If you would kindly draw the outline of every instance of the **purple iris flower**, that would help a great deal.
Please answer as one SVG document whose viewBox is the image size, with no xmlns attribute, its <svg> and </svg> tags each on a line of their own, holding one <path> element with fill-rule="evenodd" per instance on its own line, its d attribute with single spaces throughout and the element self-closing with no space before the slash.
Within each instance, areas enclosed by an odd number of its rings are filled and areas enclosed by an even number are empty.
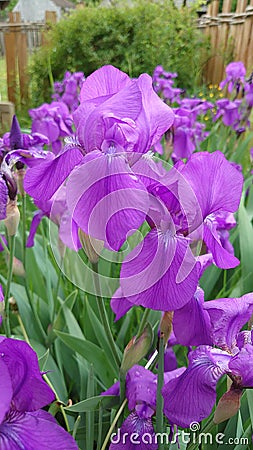
<svg viewBox="0 0 253 450">
<path fill-rule="evenodd" d="M 253 349 L 251 338 L 247 332 L 240 332 L 241 327 L 251 318 L 253 310 L 253 294 L 247 294 L 240 298 L 234 299 L 218 299 L 203 303 L 202 292 L 200 296 L 193 301 L 191 305 L 187 305 L 188 310 L 174 312 L 176 316 L 174 330 L 178 338 L 197 346 L 201 342 L 209 340 L 209 346 L 202 345 L 189 354 L 189 365 L 187 369 L 182 375 L 166 384 L 163 389 L 163 394 L 165 402 L 164 412 L 171 422 L 183 427 L 188 427 L 191 422 L 202 420 L 210 414 L 216 399 L 216 383 L 222 375 L 227 374 L 232 380 L 232 385 L 228 394 L 233 398 L 235 392 L 239 393 L 238 401 L 244 388 L 253 387 L 253 380 L 252 373 L 253 365 L 252 361 Z M 186 318 L 190 325 L 189 340 L 183 330 Z M 215 345 L 221 349 L 213 348 L 210 345 Z M 192 400 L 194 391 L 194 402 Z M 189 313 L 191 318 L 189 323 Z"/>
<path fill-rule="evenodd" d="M 240 62 L 232 62 L 226 66 L 226 78 L 220 84 L 220 88 L 223 89 L 228 83 L 228 91 L 230 94 L 235 87 L 236 89 L 238 94 L 240 87 L 240 85 L 244 83 L 245 79 L 246 71 L 245 67 L 243 63 L 239 61 Z"/>
<path fill-rule="evenodd" d="M 21 172 L 25 164 L 31 167 L 43 159 L 51 158 L 49 154 L 43 150 L 43 147 L 48 141 L 46 137 L 37 133 L 32 134 L 30 135 L 22 133 L 16 116 L 14 114 L 10 132 L 6 133 L 5 134 L 0 144 L 0 220 L 5 219 L 6 217 L 6 209 L 9 198 L 12 202 L 16 199 L 17 191 L 17 183 L 12 169 L 15 165 L 18 173 Z"/>
<path fill-rule="evenodd" d="M 68 70 L 64 75 L 62 82 L 54 82 L 54 93 L 51 98 L 57 102 L 61 101 L 65 103 L 69 109 L 70 113 L 72 113 L 76 110 L 79 105 L 80 101 L 79 97 L 81 88 L 85 78 L 83 72 L 76 72 L 72 74 Z"/>
<path fill-rule="evenodd" d="M 22 341 L 0 337 L 0 358 L 1 380 L 0 385 L 1 395 L 0 418 L 0 446 L 2 450 L 15 450 L 19 449 L 34 450 L 62 449 L 77 450 L 78 447 L 71 435 L 58 425 L 53 417 L 47 412 L 41 409 L 50 403 L 54 400 L 54 394 L 51 389 L 44 381 L 40 373 L 38 362 L 36 354 L 29 345 Z"/>
<path fill-rule="evenodd" d="M 227 160 L 222 153 L 217 151 L 211 154 L 207 152 L 200 152 L 193 155 L 186 164 L 182 163 L 175 167 L 156 183 L 147 187 L 154 202 L 154 210 L 150 209 L 148 215 L 151 229 L 142 242 L 132 251 L 126 257 L 122 264 L 120 275 L 120 287 L 114 294 L 111 304 L 117 319 L 130 309 L 131 305 L 140 305 L 153 309 L 164 311 L 171 311 L 182 308 L 192 299 L 196 291 L 200 274 L 200 265 L 195 258 L 189 245 L 196 240 L 204 240 L 216 265 L 222 268 L 230 268 L 238 265 L 239 261 L 233 254 L 224 247 L 218 230 L 220 225 L 214 221 L 216 215 L 231 213 L 236 211 L 239 206 L 243 182 L 242 174 Z M 224 176 L 227 180 L 224 186 Z"/>
<path fill-rule="evenodd" d="M 156 438 L 152 422 L 152 417 L 155 413 L 156 407 L 157 376 L 142 366 L 134 365 L 128 372 L 126 378 L 126 397 L 128 401 L 128 407 L 130 411 L 130 415 L 125 419 L 118 433 L 112 434 L 111 441 L 110 450 L 125 450 L 123 449 L 135 450 L 137 443 L 142 450 L 146 449 L 155 450 L 158 448 L 158 442 Z M 165 382 L 179 376 L 184 372 L 185 368 L 183 367 L 164 374 Z M 106 391 L 101 395 L 119 395 L 119 381 Z"/>
<path fill-rule="evenodd" d="M 173 318 L 173 329 L 178 342 L 183 345 L 189 346 L 206 344 L 207 345 L 215 345 L 219 347 L 223 350 L 231 351 L 236 344 L 236 337 L 242 327 L 250 318 L 253 312 L 253 294 L 247 294 L 239 298 L 229 298 L 206 301 L 204 301 L 204 293 L 202 289 L 198 288 L 192 299 L 182 308 L 175 311 Z M 187 327 L 183 324 L 189 322 Z"/>
<path fill-rule="evenodd" d="M 124 73 L 112 66 L 104 66 L 92 74 L 84 81 L 81 92 L 81 104 L 73 115 L 78 137 L 66 146 L 63 152 L 51 162 L 47 163 L 40 167 L 28 171 L 25 181 L 25 190 L 37 199 L 49 199 L 64 182 L 68 176 L 67 187 L 67 202 L 69 211 L 77 225 L 86 233 L 97 239 L 105 241 L 109 247 L 118 250 L 125 240 L 128 233 L 138 228 L 144 222 L 148 207 L 148 194 L 144 184 L 140 181 L 131 168 L 130 163 L 133 154 L 139 154 L 146 153 L 161 137 L 172 124 L 174 117 L 172 110 L 160 100 L 153 90 L 151 78 L 146 74 L 141 75 L 137 80 L 132 80 Z"/>
<path fill-rule="evenodd" d="M 197 121 L 197 116 L 210 109 L 210 105 L 208 102 L 204 102 L 198 99 L 183 99 L 179 108 L 174 108 L 175 118 L 173 126 L 171 130 L 173 135 L 173 158 L 175 159 L 189 158 L 203 140 L 207 137 L 209 133 L 205 131 L 205 124 L 201 123 Z"/>
<path fill-rule="evenodd" d="M 33 165 L 33 161 L 39 158 L 45 158 L 47 153 L 43 151 L 43 147 L 49 143 L 47 137 L 39 133 L 29 133 L 31 134 L 22 133 L 19 124 L 17 117 L 14 114 L 12 121 L 11 129 L 10 132 L 5 133 L 0 143 L 0 162 L 4 159 L 8 165 L 12 167 L 16 164 L 16 168 L 19 170 L 23 168 L 24 164 L 31 166 Z"/>
<path fill-rule="evenodd" d="M 198 268 L 194 257 L 189 246 L 190 242 L 183 232 L 189 232 L 187 227 L 191 228 L 192 224 L 188 221 L 194 221 L 194 216 L 201 213 L 194 194 L 188 184 L 177 170 L 174 168 L 165 175 L 163 182 L 159 181 L 148 188 L 152 200 L 147 219 L 151 227 L 150 231 L 135 249 L 129 253 L 122 264 L 120 276 L 120 288 L 114 295 L 111 305 L 118 318 L 125 309 L 129 309 L 130 303 L 158 310 L 167 311 L 179 308 L 189 301 L 196 289 L 198 281 Z M 117 308 L 121 308 L 120 313 Z"/>
<path fill-rule="evenodd" d="M 161 95 L 165 102 L 171 104 L 175 102 L 179 104 L 181 103 L 181 95 L 184 91 L 181 89 L 173 87 L 175 77 L 177 79 L 177 73 L 166 72 L 163 67 L 159 65 L 155 69 L 153 73 L 153 82 L 154 90 Z"/>
<path fill-rule="evenodd" d="M 164 407 L 164 412 L 171 423 L 176 424 L 182 427 L 189 427 L 190 423 L 197 421 L 198 422 L 209 416 L 216 401 L 216 384 L 221 377 L 226 374 L 232 379 L 232 385 L 230 389 L 226 394 L 234 395 L 238 401 L 244 388 L 253 388 L 253 380 L 252 373 L 253 365 L 252 363 L 253 349 L 252 345 L 247 344 L 234 356 L 227 352 L 207 346 L 200 346 L 189 354 L 189 365 L 185 372 L 177 378 L 168 382 L 162 389 L 165 404 Z M 239 403 L 234 412 L 226 411 L 227 419 L 239 410 Z"/>
<path fill-rule="evenodd" d="M 52 147 L 52 151 L 56 154 L 58 154 L 62 148 L 62 138 L 73 135 L 72 126 L 72 120 L 70 116 L 68 108 L 65 103 L 61 102 L 53 102 L 50 104 L 44 104 L 37 108 L 29 110 L 29 114 L 32 119 L 32 133 L 40 133 L 47 137 Z"/>
</svg>

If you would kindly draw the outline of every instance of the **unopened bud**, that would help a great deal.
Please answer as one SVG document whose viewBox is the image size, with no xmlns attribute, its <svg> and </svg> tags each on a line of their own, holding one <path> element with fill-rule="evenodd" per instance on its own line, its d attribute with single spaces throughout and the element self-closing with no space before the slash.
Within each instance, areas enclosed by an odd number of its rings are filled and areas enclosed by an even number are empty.
<svg viewBox="0 0 253 450">
<path fill-rule="evenodd" d="M 163 316 L 161 320 L 160 327 L 160 334 L 164 335 L 163 336 L 164 342 L 166 345 L 169 338 L 172 331 L 172 324 L 174 311 L 168 311 L 163 313 Z"/>
<path fill-rule="evenodd" d="M 99 258 L 104 246 L 104 242 L 100 240 L 94 238 L 88 235 L 82 230 L 79 227 L 78 233 L 81 244 L 89 260 L 92 264 L 96 264 L 98 262 Z"/>
<path fill-rule="evenodd" d="M 121 366 L 121 372 L 126 373 L 132 366 L 136 364 L 146 355 L 150 348 L 152 344 L 153 338 L 153 331 L 151 326 L 148 322 L 139 338 L 133 337 L 125 349 Z"/>
<path fill-rule="evenodd" d="M 22 262 L 14 256 L 13 259 L 13 274 L 21 277 L 25 277 L 26 273 Z M 6 254 L 6 259 L 7 267 L 9 264 L 9 254 Z"/>
<path fill-rule="evenodd" d="M 11 311 L 16 314 L 18 314 L 19 310 L 18 311 L 18 306 L 14 297 L 10 297 L 9 299 L 9 303 Z"/>
<path fill-rule="evenodd" d="M 238 411 L 240 407 L 240 401 L 242 394 L 242 390 L 238 389 L 231 389 L 225 393 L 220 399 L 216 408 L 213 420 L 215 424 L 218 424 L 234 416 Z"/>
<path fill-rule="evenodd" d="M 4 221 L 9 236 L 13 236 L 16 234 L 19 224 L 20 218 L 20 214 L 19 210 L 17 206 L 16 200 L 9 200 L 8 205 L 7 203 L 6 218 Z"/>
</svg>

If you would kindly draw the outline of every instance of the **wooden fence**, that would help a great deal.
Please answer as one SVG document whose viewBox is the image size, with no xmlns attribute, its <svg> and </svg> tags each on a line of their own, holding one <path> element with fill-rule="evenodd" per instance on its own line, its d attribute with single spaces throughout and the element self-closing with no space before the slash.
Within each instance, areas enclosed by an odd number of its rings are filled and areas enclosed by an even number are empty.
<svg viewBox="0 0 253 450">
<path fill-rule="evenodd" d="M 236 12 L 231 12 L 232 0 L 223 0 L 222 13 L 219 13 L 219 0 L 213 0 L 208 7 L 207 15 L 202 16 L 198 25 L 210 39 L 211 47 L 211 55 L 204 69 L 204 83 L 218 84 L 224 77 L 226 64 L 231 61 L 243 61 L 248 73 L 253 72 L 253 0 L 237 0 Z"/>
<path fill-rule="evenodd" d="M 16 105 L 20 102 L 24 105 L 28 99 L 28 79 L 27 68 L 29 52 L 33 47 L 29 47 L 28 30 L 30 31 L 30 39 L 32 38 L 31 31 L 35 29 L 34 25 L 26 24 L 22 23 L 19 11 L 14 13 L 10 13 L 9 18 L 9 22 L 4 31 L 4 44 L 6 63 L 7 78 L 8 100 Z M 36 24 L 37 37 L 39 45 L 42 45 L 45 41 L 45 36 L 44 34 L 48 27 L 48 23 L 56 23 L 56 13 L 53 11 L 46 11 L 45 23 L 40 24 Z"/>
<path fill-rule="evenodd" d="M 245 65 L 249 74 L 253 69 L 253 0 L 237 0 L 236 12 L 231 12 L 232 0 L 223 0 L 222 12 L 219 14 L 219 0 L 214 0 L 209 4 L 207 14 L 201 17 L 198 24 L 199 28 L 209 37 L 211 45 L 211 52 L 203 72 L 203 81 L 206 83 L 218 84 L 224 78 L 226 65 L 230 60 L 238 61 L 242 61 Z M 8 100 L 16 105 L 20 103 L 26 104 L 28 97 L 28 82 L 27 67 L 29 52 L 35 47 L 45 44 L 45 31 L 50 23 L 56 22 L 56 13 L 48 11 L 46 14 L 46 23 L 34 24 L 26 24 L 21 22 L 20 13 L 10 13 L 10 20 L 8 24 L 0 25 L 3 35 L 7 72 Z"/>
</svg>

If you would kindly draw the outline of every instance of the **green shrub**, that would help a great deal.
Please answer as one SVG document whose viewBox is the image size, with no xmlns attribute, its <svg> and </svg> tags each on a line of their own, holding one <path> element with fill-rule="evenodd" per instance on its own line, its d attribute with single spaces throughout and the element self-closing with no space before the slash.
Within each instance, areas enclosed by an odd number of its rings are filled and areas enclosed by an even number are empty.
<svg viewBox="0 0 253 450">
<path fill-rule="evenodd" d="M 134 1 L 132 6 L 111 7 L 91 6 L 75 11 L 55 25 L 48 37 L 49 41 L 48 45 L 40 49 L 33 57 L 30 70 L 32 82 L 33 102 L 37 104 L 50 98 L 50 72 L 53 76 L 54 81 L 62 79 L 65 71 L 83 71 L 86 76 L 105 64 L 112 64 L 136 78 L 143 72 L 152 73 L 157 64 L 162 64 L 166 70 L 178 72 L 178 85 L 187 88 L 194 87 L 201 70 L 201 49 L 205 46 L 203 35 L 197 30 L 195 11 L 188 8 L 176 9 L 170 1 L 163 2 L 154 2 L 147 0 Z"/>
</svg>

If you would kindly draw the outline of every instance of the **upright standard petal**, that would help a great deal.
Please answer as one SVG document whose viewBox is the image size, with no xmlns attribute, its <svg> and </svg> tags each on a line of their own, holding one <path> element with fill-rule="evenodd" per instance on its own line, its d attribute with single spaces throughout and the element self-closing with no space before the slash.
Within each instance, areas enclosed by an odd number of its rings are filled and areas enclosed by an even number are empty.
<svg viewBox="0 0 253 450">
<path fill-rule="evenodd" d="M 198 280 L 198 269 L 194 258 L 189 247 L 187 239 L 176 235 L 171 235 L 169 231 L 165 234 L 155 229 L 150 232 L 138 246 L 130 253 L 122 264 L 120 279 L 120 283 L 123 294 L 129 301 L 136 305 L 141 305 L 152 309 L 164 311 L 170 311 L 181 308 L 190 300 L 196 291 Z"/>
<path fill-rule="evenodd" d="M 90 152 L 94 150 L 101 150 L 103 141 L 105 140 L 108 129 L 112 127 L 113 123 L 118 120 L 125 121 L 132 121 L 135 127 L 135 122 L 141 111 L 142 107 L 142 98 L 140 90 L 136 82 L 132 80 L 130 84 L 129 84 L 116 94 L 98 106 L 87 116 L 85 114 L 81 119 L 79 115 L 79 121 L 77 129 L 77 135 L 86 152 Z M 139 130 L 140 135 L 143 130 Z M 82 107 L 86 105 L 85 104 L 80 106 Z"/>
<path fill-rule="evenodd" d="M 80 97 L 81 103 L 88 100 L 110 95 L 112 96 L 122 89 L 132 81 L 129 76 L 115 67 L 111 65 L 106 65 L 101 68 L 97 70 L 87 77 L 83 83 L 82 88 L 80 93 Z"/>
<path fill-rule="evenodd" d="M 74 170 L 70 176 L 67 185 L 67 202 L 70 213 L 77 224 L 85 233 L 97 239 L 105 241 L 109 246 L 115 250 L 119 250 L 126 239 L 128 233 L 137 230 L 145 219 L 148 208 L 148 196 L 145 187 L 132 171 L 128 165 L 124 155 L 110 154 L 106 154 L 96 151 L 85 156 L 83 164 Z"/>
<path fill-rule="evenodd" d="M 147 151 L 160 140 L 163 135 L 172 125 L 174 121 L 174 114 L 171 108 L 164 102 L 161 99 L 156 93 L 153 88 L 152 79 L 148 74 L 141 74 L 137 81 L 139 87 L 142 93 L 142 102 L 143 106 L 142 111 L 136 123 L 143 129 L 147 128 L 148 132 L 148 138 L 146 143 L 141 136 L 141 142 L 139 142 L 137 151 L 142 153 Z"/>
<path fill-rule="evenodd" d="M 224 352 L 217 350 L 212 353 L 212 349 L 209 347 L 202 346 L 189 354 L 189 366 L 180 376 L 171 380 L 163 386 L 162 393 L 164 400 L 164 412 L 171 424 L 175 424 L 182 427 L 189 427 L 192 422 L 199 422 L 208 416 L 211 412 L 216 400 L 216 385 L 218 380 L 228 369 L 228 363 L 231 356 Z"/>
</svg>

